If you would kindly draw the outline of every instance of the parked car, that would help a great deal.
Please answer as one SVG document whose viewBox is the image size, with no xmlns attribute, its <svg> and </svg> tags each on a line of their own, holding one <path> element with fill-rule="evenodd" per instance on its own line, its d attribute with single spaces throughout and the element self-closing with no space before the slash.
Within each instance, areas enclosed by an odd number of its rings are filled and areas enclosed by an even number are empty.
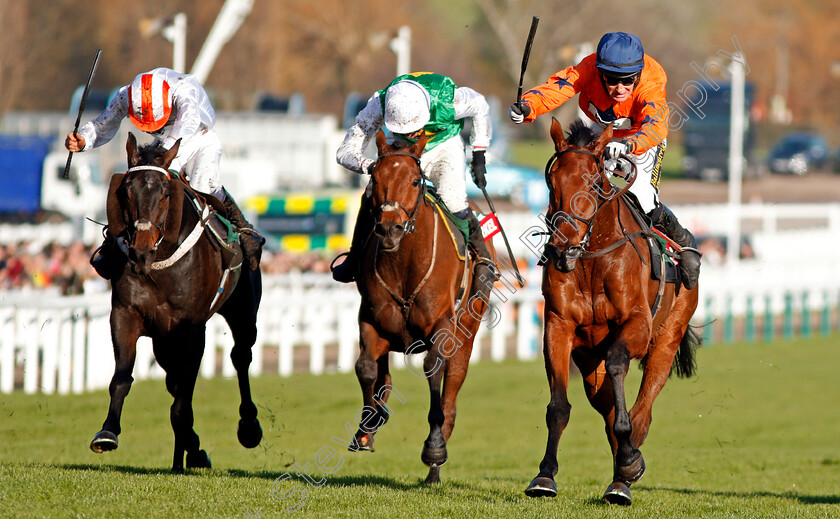
<svg viewBox="0 0 840 519">
<path fill-rule="evenodd" d="M 828 165 L 829 159 L 829 149 L 826 141 L 821 135 L 805 132 L 786 134 L 772 149 L 769 155 L 768 164 L 770 171 L 774 173 L 789 173 L 801 175 L 809 171 L 825 169 Z"/>
</svg>

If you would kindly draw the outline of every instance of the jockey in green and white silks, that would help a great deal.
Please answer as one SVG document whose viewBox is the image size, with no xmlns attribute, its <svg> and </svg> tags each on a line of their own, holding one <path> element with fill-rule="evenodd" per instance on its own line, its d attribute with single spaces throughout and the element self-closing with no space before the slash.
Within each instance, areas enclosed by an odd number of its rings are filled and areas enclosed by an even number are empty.
<svg viewBox="0 0 840 519">
<path fill-rule="evenodd" d="M 426 134 L 427 144 L 421 157 L 421 167 L 427 177 L 432 181 L 441 200 L 455 216 L 468 222 L 470 247 L 475 253 L 478 268 L 482 268 L 486 279 L 495 279 L 494 266 L 484 242 L 478 222 L 468 205 L 466 193 L 466 162 L 465 149 L 460 133 L 468 117 L 472 122 L 469 143 L 472 148 L 472 173 L 474 182 L 481 188 L 485 187 L 485 153 L 492 134 L 488 104 L 484 96 L 470 88 L 457 86 L 450 77 L 428 72 L 418 72 L 397 77 L 385 88 L 374 93 L 357 116 L 355 123 L 348 131 L 336 155 L 338 163 L 356 173 L 368 174 L 375 160 L 364 156 L 364 151 L 383 126 L 393 133 L 396 139 L 415 142 L 422 132 Z M 332 266 L 333 278 L 341 282 L 353 282 L 358 272 L 358 251 L 373 225 L 370 216 L 370 183 L 362 201 L 348 258 L 343 263 Z"/>
<path fill-rule="evenodd" d="M 428 143 L 421 158 L 421 166 L 427 176 L 434 184 L 440 197 L 454 214 L 467 208 L 466 185 L 466 160 L 463 143 L 459 136 L 466 118 L 472 119 L 470 142 L 473 152 L 483 153 L 490 142 L 492 133 L 487 102 L 483 95 L 468 87 L 457 87 L 449 77 L 433 73 L 419 72 L 397 77 L 385 88 L 374 93 L 357 116 L 355 125 L 350 128 L 337 152 L 337 161 L 351 171 L 368 174 L 368 169 L 375 161 L 364 156 L 364 151 L 380 129 L 384 126 L 398 137 L 413 142 L 407 135 L 422 129 L 427 135 Z"/>
</svg>

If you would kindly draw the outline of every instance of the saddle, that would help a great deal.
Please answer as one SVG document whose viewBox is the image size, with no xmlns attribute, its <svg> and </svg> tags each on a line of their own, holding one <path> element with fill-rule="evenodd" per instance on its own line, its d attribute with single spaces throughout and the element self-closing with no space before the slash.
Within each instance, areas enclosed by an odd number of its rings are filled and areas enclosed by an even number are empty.
<svg viewBox="0 0 840 519">
<path fill-rule="evenodd" d="M 439 214 L 444 224 L 451 239 L 459 260 L 464 261 L 467 256 L 467 246 L 469 235 L 468 221 L 456 217 L 445 205 L 433 189 L 427 187 L 425 195 L 426 199 Z"/>
<path fill-rule="evenodd" d="M 240 268 L 243 260 L 243 255 L 240 247 L 235 247 L 231 244 L 239 243 L 239 236 L 233 224 L 223 216 L 226 212 L 223 203 L 215 197 L 196 192 L 181 175 L 174 173 L 172 174 L 183 181 L 186 195 L 199 216 L 205 221 L 206 230 L 211 238 L 210 242 L 220 251 L 222 259 L 222 265 L 225 270 Z M 205 216 L 205 208 L 208 208 L 208 212 Z"/>
<path fill-rule="evenodd" d="M 663 238 L 650 236 L 646 236 L 650 252 L 651 262 L 651 275 L 652 279 L 677 284 L 677 292 L 681 283 L 680 276 L 676 261 L 667 243 Z M 631 213 L 636 221 L 643 230 L 650 230 L 657 234 L 658 231 L 651 226 L 649 220 L 643 211 L 635 196 L 632 193 L 628 192 L 622 196 Z M 664 261 L 664 268 L 662 264 Z"/>
</svg>

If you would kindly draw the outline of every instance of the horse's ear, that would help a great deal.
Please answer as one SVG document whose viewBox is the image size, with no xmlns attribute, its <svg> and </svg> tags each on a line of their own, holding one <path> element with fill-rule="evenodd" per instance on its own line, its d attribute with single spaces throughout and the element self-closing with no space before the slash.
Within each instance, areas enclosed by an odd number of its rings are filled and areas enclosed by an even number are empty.
<svg viewBox="0 0 840 519">
<path fill-rule="evenodd" d="M 122 210 L 117 195 L 117 191 L 122 184 L 125 174 L 118 173 L 111 176 L 106 202 L 106 214 L 108 225 L 110 235 L 115 237 L 122 233 L 126 227 L 126 223 L 124 219 Z"/>
<path fill-rule="evenodd" d="M 136 139 L 133 134 L 129 131 L 127 140 L 126 147 L 129 168 L 133 167 L 139 164 L 140 160 L 140 156 L 137 150 L 137 143 Z"/>
<path fill-rule="evenodd" d="M 380 129 L 376 137 L 376 143 L 378 155 L 384 155 L 389 149 L 386 139 L 385 133 Z"/>
<path fill-rule="evenodd" d="M 425 131 L 421 131 L 421 133 L 417 140 L 417 142 L 412 146 L 410 150 L 413 154 L 417 156 L 421 156 L 426 146 L 428 140 Z"/>
<path fill-rule="evenodd" d="M 162 168 L 167 169 L 176 156 L 179 150 L 181 139 L 178 139 L 172 147 L 164 154 L 163 159 Z"/>
<path fill-rule="evenodd" d="M 566 149 L 569 145 L 565 138 L 563 134 L 562 126 L 556 118 L 552 117 L 552 121 L 550 129 L 550 134 L 555 144 L 555 150 L 559 153 Z"/>
<path fill-rule="evenodd" d="M 180 178 L 174 177 L 169 180 L 169 194 L 167 214 L 164 229 L 164 241 L 171 243 L 176 242 L 180 233 L 181 222 L 183 211 L 184 189 L 183 182 Z"/>
<path fill-rule="evenodd" d="M 593 144 L 590 148 L 592 152 L 596 155 L 600 157 L 603 153 L 606 146 L 611 140 L 613 135 L 613 126 L 609 123 L 606 128 L 601 135 Z"/>
</svg>

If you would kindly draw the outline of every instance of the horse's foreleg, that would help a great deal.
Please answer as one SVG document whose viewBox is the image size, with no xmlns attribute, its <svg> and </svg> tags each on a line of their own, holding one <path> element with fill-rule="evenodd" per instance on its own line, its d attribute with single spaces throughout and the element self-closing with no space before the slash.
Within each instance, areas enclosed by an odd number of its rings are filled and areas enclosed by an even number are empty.
<svg viewBox="0 0 840 519">
<path fill-rule="evenodd" d="M 174 398 L 170 411 L 170 419 L 175 438 L 172 472 L 184 472 L 184 454 L 186 450 L 188 468 L 207 468 L 211 466 L 209 458 L 204 450 L 200 450 L 200 440 L 193 428 L 194 420 L 192 401 L 196 381 L 204 348 L 204 326 L 191 328 L 187 340 L 179 341 L 168 338 L 168 346 L 161 347 L 172 349 L 177 347 L 184 348 L 176 354 L 181 357 L 171 363 L 171 367 L 166 377 L 166 388 Z"/>
<path fill-rule="evenodd" d="M 424 361 L 424 371 L 428 381 L 430 394 L 430 407 L 428 415 L 428 420 L 430 431 L 422 449 L 421 458 L 424 464 L 434 467 L 442 466 L 447 460 L 446 442 L 442 433 L 442 427 L 445 419 L 441 400 L 441 385 L 445 370 L 446 360 L 441 353 L 438 345 L 432 344 Z M 438 482 L 439 480 L 426 482 Z"/>
<path fill-rule="evenodd" d="M 360 354 L 355 365 L 355 369 L 362 393 L 363 401 L 359 425 L 353 442 L 348 449 L 352 451 L 365 450 L 374 451 L 373 435 L 384 422 L 384 418 L 380 417 L 374 397 L 374 387 L 378 378 L 378 363 L 381 356 L 387 356 L 388 344 L 370 323 L 360 322 Z"/>
<path fill-rule="evenodd" d="M 389 368 L 389 357 L 386 353 L 378 357 L 377 364 L 378 368 L 377 372 L 377 376 L 374 388 L 374 401 L 377 414 L 382 425 L 384 425 L 390 416 L 390 408 L 386 405 L 393 388 Z"/>
<path fill-rule="evenodd" d="M 592 407 L 602 415 L 605 423 L 605 430 L 614 458 L 617 447 L 617 443 L 613 428 L 615 413 L 614 393 L 611 381 L 607 375 L 604 360 L 593 354 L 592 350 L 585 348 L 579 348 L 573 351 L 572 357 L 582 376 L 585 393 Z"/>
<path fill-rule="evenodd" d="M 459 337 L 462 341 L 457 350 L 446 362 L 444 377 L 442 405 L 445 419 L 442 428 L 442 434 L 445 440 L 448 441 L 453 431 L 457 412 L 456 407 L 456 402 L 457 396 L 465 380 L 467 374 L 472 348 L 472 339 L 468 339 L 464 337 Z"/>
<path fill-rule="evenodd" d="M 613 424 L 613 431 L 617 444 L 614 453 L 614 481 L 623 483 L 628 485 L 638 480 L 645 473 L 644 461 L 640 451 L 633 446 L 630 440 L 632 429 L 625 398 L 625 380 L 631 358 L 624 336 L 620 336 L 607 350 L 605 364 L 607 375 L 612 383 L 615 402 L 615 414 Z"/>
<path fill-rule="evenodd" d="M 547 376 L 550 388 L 550 401 L 547 407 L 546 420 L 548 436 L 545 454 L 540 464 L 540 471 L 538 475 L 525 490 L 526 495 L 533 497 L 555 497 L 557 493 L 554 477 L 558 471 L 557 452 L 559 440 L 569 420 L 571 408 L 567 395 L 569 375 L 569 367 L 574 329 L 559 323 L 559 316 L 546 310 L 547 315 L 544 336 L 544 357 Z"/>
<path fill-rule="evenodd" d="M 110 401 L 108 413 L 101 430 L 94 437 L 90 444 L 91 450 L 98 453 L 114 450 L 118 447 L 117 437 L 121 431 L 120 419 L 125 397 L 129 392 L 133 379 L 132 375 L 136 356 L 136 343 L 141 333 L 139 320 L 131 318 L 126 310 L 114 309 L 110 315 L 112 341 L 114 346 L 115 366 L 115 371 L 109 386 Z"/>
</svg>

